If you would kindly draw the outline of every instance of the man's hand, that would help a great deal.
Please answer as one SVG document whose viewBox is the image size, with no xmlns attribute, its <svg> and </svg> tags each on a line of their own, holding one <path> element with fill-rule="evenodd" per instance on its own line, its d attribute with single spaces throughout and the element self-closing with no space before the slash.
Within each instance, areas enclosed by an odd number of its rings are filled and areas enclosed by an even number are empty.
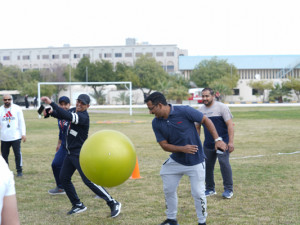
<svg viewBox="0 0 300 225">
<path fill-rule="evenodd" d="M 195 154 L 198 150 L 198 146 L 196 145 L 187 145 L 183 146 L 182 152 L 183 151 L 185 153 L 191 154 Z"/>
<path fill-rule="evenodd" d="M 41 101 L 47 104 L 50 104 L 52 102 L 50 98 L 46 96 L 42 96 L 44 97 L 41 97 Z"/>
<path fill-rule="evenodd" d="M 23 134 L 21 138 L 24 144 L 25 141 L 26 143 L 26 136 L 24 135 Z"/>
<path fill-rule="evenodd" d="M 226 143 L 222 141 L 218 141 L 215 143 L 215 147 L 216 151 L 218 149 L 225 151 L 229 148 L 228 147 Z"/>
<path fill-rule="evenodd" d="M 228 149 L 229 153 L 233 152 L 234 150 L 234 144 L 232 143 L 228 143 Z"/>
</svg>

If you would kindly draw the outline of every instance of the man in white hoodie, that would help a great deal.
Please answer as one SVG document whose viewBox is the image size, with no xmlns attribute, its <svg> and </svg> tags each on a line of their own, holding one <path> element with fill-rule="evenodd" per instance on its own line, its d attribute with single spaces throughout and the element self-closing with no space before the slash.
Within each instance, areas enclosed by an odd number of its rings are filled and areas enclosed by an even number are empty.
<svg viewBox="0 0 300 225">
<path fill-rule="evenodd" d="M 26 129 L 25 122 L 22 110 L 19 106 L 12 103 L 12 95 L 4 95 L 3 98 L 4 105 L 0 106 L 0 115 L 1 137 L 1 153 L 6 162 L 8 163 L 8 158 L 10 150 L 10 147 L 12 147 L 14 152 L 17 172 L 18 177 L 23 177 L 22 168 L 22 160 L 21 145 L 21 141 L 26 142 Z"/>
</svg>

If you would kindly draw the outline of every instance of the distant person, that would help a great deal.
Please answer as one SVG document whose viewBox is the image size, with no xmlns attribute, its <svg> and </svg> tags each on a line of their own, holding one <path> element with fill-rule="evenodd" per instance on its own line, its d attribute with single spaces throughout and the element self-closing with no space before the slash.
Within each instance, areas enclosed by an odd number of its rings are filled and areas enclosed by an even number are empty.
<svg viewBox="0 0 300 225">
<path fill-rule="evenodd" d="M 93 183 L 85 176 L 80 166 L 79 159 L 79 155 L 83 144 L 88 137 L 89 127 L 89 115 L 87 111 L 90 105 L 90 97 L 85 94 L 80 94 L 77 99 L 76 103 L 76 107 L 72 108 L 67 111 L 63 109 L 53 102 L 47 97 L 42 97 L 41 101 L 51 106 L 53 110 L 49 111 L 50 115 L 58 119 L 69 121 L 69 126 L 66 138 L 66 148 L 68 152 L 66 157 L 63 163 L 60 174 L 60 180 L 65 191 L 72 205 L 72 209 L 66 214 L 70 214 L 68 215 L 80 213 L 86 210 L 87 208 L 80 200 L 77 194 L 74 186 L 71 180 L 73 175 L 76 170 L 78 171 L 83 181 L 96 195 L 105 200 L 111 211 L 111 217 L 115 217 L 119 215 L 121 211 L 121 203 L 112 198 L 109 194 L 104 188 Z"/>
<path fill-rule="evenodd" d="M 17 204 L 15 185 L 14 177 L 7 164 L 1 155 L 0 156 L 0 224 L 4 225 L 7 224 L 16 225 L 20 224 L 18 213 Z"/>
<path fill-rule="evenodd" d="M 215 98 L 218 102 L 220 99 L 220 93 L 217 91 L 215 94 Z"/>
<path fill-rule="evenodd" d="M 62 120 L 58 119 L 59 136 L 57 145 L 56 149 L 56 153 L 51 165 L 52 167 L 53 173 L 56 183 L 56 187 L 48 191 L 49 194 L 54 195 L 61 194 L 65 194 L 63 187 L 59 178 L 60 173 L 63 163 L 64 160 L 67 154 L 66 143 L 66 136 L 69 126 L 69 121 L 65 120 Z M 69 110 L 70 106 L 70 100 L 67 96 L 63 96 L 59 98 L 59 106 L 65 110 Z"/>
<path fill-rule="evenodd" d="M 29 108 L 28 95 L 25 95 L 25 107 L 28 108 Z"/>
<path fill-rule="evenodd" d="M 10 147 L 12 147 L 14 152 L 16 168 L 18 177 L 23 177 L 22 168 L 22 160 L 21 145 L 21 141 L 26 142 L 26 129 L 25 122 L 22 110 L 18 105 L 12 103 L 12 95 L 4 95 L 3 98 L 4 105 L 0 106 L 0 114 L 1 122 L 0 120 L 1 132 L 1 152 L 4 159 L 8 164 L 8 158 L 10 151 Z"/>
<path fill-rule="evenodd" d="M 195 109 L 189 106 L 175 106 L 168 104 L 163 94 L 159 92 L 155 92 L 148 96 L 145 100 L 150 113 L 156 115 L 152 122 L 152 127 L 157 141 L 163 150 L 171 153 L 170 157 L 162 165 L 160 172 L 162 178 L 166 204 L 167 209 L 166 212 L 167 219 L 160 225 L 177 225 L 177 208 L 178 203 L 177 194 L 177 188 L 183 175 L 189 176 L 191 187 L 191 191 L 194 201 L 199 225 L 206 224 L 207 212 L 205 190 L 205 156 L 202 148 L 202 144 L 194 123 L 196 122 L 203 123 L 212 134 L 215 139 L 219 138 L 213 123 L 204 115 Z M 225 149 L 227 145 L 221 141 L 216 141 L 215 145 L 220 148 Z"/>
<path fill-rule="evenodd" d="M 206 196 L 209 196 L 217 194 L 215 190 L 214 173 L 214 168 L 217 157 L 219 162 L 222 176 L 223 180 L 224 191 L 222 195 L 224 198 L 229 199 L 233 196 L 233 186 L 232 171 L 231 166 L 229 161 L 230 153 L 234 151 L 234 130 L 233 123 L 232 119 L 233 117 L 227 105 L 224 104 L 215 100 L 215 96 L 213 90 L 209 88 L 204 88 L 202 92 L 203 105 L 199 107 L 199 111 L 204 115 L 210 118 L 216 128 L 218 133 L 222 139 L 228 146 L 227 151 L 216 151 L 214 147 L 215 139 L 211 135 L 205 124 L 203 125 L 204 129 L 205 138 L 204 145 L 204 150 L 206 157 L 206 190 L 205 192 Z M 201 124 L 197 125 L 197 129 L 200 135 L 200 130 Z"/>
<path fill-rule="evenodd" d="M 35 95 L 34 100 L 34 108 L 36 108 L 38 104 L 37 97 Z"/>
</svg>

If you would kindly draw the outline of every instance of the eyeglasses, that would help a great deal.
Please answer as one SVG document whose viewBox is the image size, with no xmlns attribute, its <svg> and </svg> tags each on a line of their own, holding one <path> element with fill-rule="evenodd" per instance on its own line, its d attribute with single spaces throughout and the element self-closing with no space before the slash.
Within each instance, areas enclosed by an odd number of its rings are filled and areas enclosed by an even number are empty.
<svg viewBox="0 0 300 225">
<path fill-rule="evenodd" d="M 11 99 L 3 99 L 3 101 L 11 101 Z"/>
<path fill-rule="evenodd" d="M 152 106 L 154 107 L 148 108 L 150 112 L 151 111 L 157 106 L 157 105 Z"/>
</svg>

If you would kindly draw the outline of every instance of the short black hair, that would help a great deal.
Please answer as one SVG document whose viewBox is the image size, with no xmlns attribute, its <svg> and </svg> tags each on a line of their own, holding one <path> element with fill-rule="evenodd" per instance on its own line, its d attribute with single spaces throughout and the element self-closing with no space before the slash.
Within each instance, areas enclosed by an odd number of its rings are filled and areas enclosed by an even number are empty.
<svg viewBox="0 0 300 225">
<path fill-rule="evenodd" d="M 154 92 L 148 96 L 145 100 L 145 104 L 146 103 L 149 101 L 151 101 L 153 105 L 158 105 L 160 103 L 164 105 L 167 105 L 167 102 L 165 97 L 162 93 L 158 92 Z"/>
<path fill-rule="evenodd" d="M 210 88 L 204 88 L 202 91 L 202 92 L 207 91 L 209 91 L 212 96 L 215 94 L 214 90 Z"/>
</svg>

